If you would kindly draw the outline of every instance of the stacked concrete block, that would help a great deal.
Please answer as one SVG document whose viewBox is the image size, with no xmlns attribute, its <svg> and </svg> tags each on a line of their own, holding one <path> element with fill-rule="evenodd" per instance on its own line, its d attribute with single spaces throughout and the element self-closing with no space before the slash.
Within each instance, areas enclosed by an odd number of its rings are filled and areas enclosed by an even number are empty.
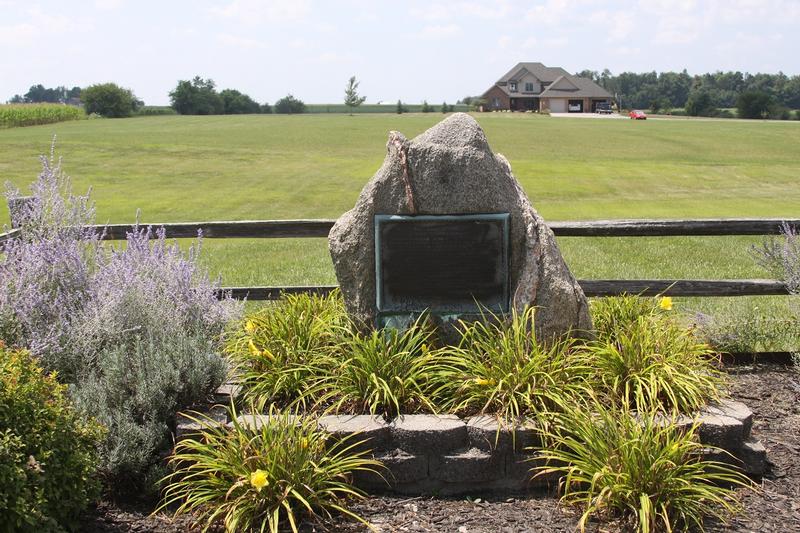
<svg viewBox="0 0 800 533">
<path fill-rule="evenodd" d="M 318 418 L 318 426 L 336 440 L 346 438 L 359 443 L 356 448 L 369 451 L 386 467 L 378 474 L 360 472 L 356 476 L 355 483 L 368 491 L 410 494 L 458 494 L 497 490 L 516 491 L 539 487 L 554 487 L 559 480 L 555 474 L 534 475 L 540 465 L 531 450 L 541 446 L 535 426 L 528 423 L 511 430 L 493 416 L 478 416 L 462 419 L 454 415 L 437 415 L 418 414 L 401 416 L 390 422 L 379 417 L 366 415 L 329 415 Z M 736 465 L 749 474 L 763 475 L 766 465 L 766 452 L 763 446 L 750 436 L 753 412 L 740 402 L 725 400 L 705 409 L 695 417 L 664 418 L 664 423 L 687 428 L 698 422 L 698 433 L 702 443 L 707 445 L 706 457 Z M 186 419 L 179 420 L 177 434 L 183 437 L 197 433 L 203 429 L 201 424 Z M 270 421 L 269 415 L 241 414 L 239 423 L 258 428 Z"/>
</svg>

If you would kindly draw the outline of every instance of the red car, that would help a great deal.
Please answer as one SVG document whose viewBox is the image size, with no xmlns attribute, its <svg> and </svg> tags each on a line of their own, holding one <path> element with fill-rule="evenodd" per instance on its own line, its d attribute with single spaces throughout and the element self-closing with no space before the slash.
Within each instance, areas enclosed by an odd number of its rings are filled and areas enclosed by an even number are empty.
<svg viewBox="0 0 800 533">
<path fill-rule="evenodd" d="M 641 110 L 633 110 L 628 113 L 630 114 L 629 115 L 630 119 L 641 120 L 646 120 L 647 118 L 646 114 Z"/>
</svg>

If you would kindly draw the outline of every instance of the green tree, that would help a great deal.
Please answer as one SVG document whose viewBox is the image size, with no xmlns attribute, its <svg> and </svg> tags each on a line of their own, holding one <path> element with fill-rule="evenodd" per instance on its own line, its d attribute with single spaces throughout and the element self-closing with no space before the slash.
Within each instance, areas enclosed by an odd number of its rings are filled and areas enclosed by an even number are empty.
<svg viewBox="0 0 800 533">
<path fill-rule="evenodd" d="M 272 106 L 268 103 L 266 102 L 260 106 L 260 113 L 265 114 L 269 114 L 273 113 L 273 111 Z"/>
<path fill-rule="evenodd" d="M 712 98 L 709 92 L 700 88 L 699 90 L 693 90 L 689 95 L 685 108 L 687 115 L 694 116 L 712 116 L 716 114 L 716 107 Z"/>
<path fill-rule="evenodd" d="M 403 105 L 402 101 L 398 99 L 396 106 L 396 113 L 399 114 L 405 113 L 409 112 L 407 107 Z"/>
<path fill-rule="evenodd" d="M 224 111 L 224 103 L 221 96 L 215 91 L 215 82 L 211 79 L 205 79 L 198 76 L 191 80 L 180 80 L 174 90 L 169 93 L 171 105 L 179 114 L 196 115 L 203 115 L 222 114 Z"/>
<path fill-rule="evenodd" d="M 123 88 L 113 83 L 106 83 L 89 86 L 81 91 L 81 99 L 84 104 L 86 112 L 90 114 L 95 113 L 104 117 L 111 118 L 127 117 L 132 115 L 134 111 L 139 108 L 142 102 L 136 98 L 130 89 Z"/>
<path fill-rule="evenodd" d="M 261 110 L 261 106 L 248 95 L 244 94 L 237 90 L 233 89 L 225 89 L 220 92 L 220 96 L 223 102 L 223 110 L 224 114 L 258 114 Z"/>
<path fill-rule="evenodd" d="M 774 103 L 772 97 L 765 92 L 759 91 L 748 91 L 741 94 L 737 100 L 736 105 L 739 118 L 757 119 L 762 118 L 767 118 Z"/>
<path fill-rule="evenodd" d="M 432 106 L 430 106 L 426 100 L 423 100 L 423 102 L 421 108 L 421 112 L 425 113 L 434 112 L 436 109 Z"/>
<path fill-rule="evenodd" d="M 453 106 L 447 104 L 446 101 L 442 103 L 441 112 L 444 114 L 449 113 L 453 111 Z"/>
<path fill-rule="evenodd" d="M 670 99 L 662 96 L 653 100 L 650 105 L 650 109 L 653 114 L 660 112 L 658 111 L 669 112 L 672 107 Z"/>
<path fill-rule="evenodd" d="M 290 94 L 285 97 L 278 100 L 274 106 L 274 113 L 281 114 L 298 114 L 306 112 L 306 106 L 303 101 L 296 98 Z"/>
<path fill-rule="evenodd" d="M 366 100 L 366 96 L 360 96 L 357 91 L 359 84 L 355 76 L 351 76 L 345 90 L 345 97 L 344 102 L 351 112 L 357 107 L 361 105 Z"/>
</svg>

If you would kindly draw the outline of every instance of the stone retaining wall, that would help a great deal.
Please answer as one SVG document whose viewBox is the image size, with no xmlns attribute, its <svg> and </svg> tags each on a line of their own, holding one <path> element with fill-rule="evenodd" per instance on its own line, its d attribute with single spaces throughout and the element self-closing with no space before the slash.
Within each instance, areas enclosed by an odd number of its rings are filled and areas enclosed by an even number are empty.
<svg viewBox="0 0 800 533">
<path fill-rule="evenodd" d="M 556 481 L 554 477 L 541 476 L 531 481 L 532 455 L 526 452 L 526 448 L 537 445 L 536 433 L 532 427 L 498 431 L 497 421 L 493 417 L 477 416 L 465 420 L 453 415 L 404 415 L 389 423 L 378 417 L 366 415 L 331 415 L 320 417 L 317 424 L 335 439 L 358 434 L 357 440 L 365 440 L 377 459 L 386 466 L 382 477 L 374 475 L 360 475 L 354 482 L 369 492 L 392 492 L 404 494 L 437 494 L 446 495 L 492 491 L 516 491 L 545 486 Z M 762 475 L 766 465 L 766 451 L 762 444 L 750 436 L 753 417 L 752 411 L 741 402 L 726 400 L 717 405 L 706 408 L 700 415 L 699 435 L 702 443 L 722 449 L 732 454 L 735 458 L 719 452 L 709 453 L 710 458 L 738 465 L 750 475 Z M 177 423 L 177 439 L 203 429 L 184 418 Z M 269 422 L 269 415 L 243 414 L 238 418 L 242 423 L 258 425 Z M 217 422 L 225 423 L 225 410 L 218 406 L 210 413 Z M 692 418 L 683 417 L 677 421 L 678 425 L 692 425 Z"/>
</svg>

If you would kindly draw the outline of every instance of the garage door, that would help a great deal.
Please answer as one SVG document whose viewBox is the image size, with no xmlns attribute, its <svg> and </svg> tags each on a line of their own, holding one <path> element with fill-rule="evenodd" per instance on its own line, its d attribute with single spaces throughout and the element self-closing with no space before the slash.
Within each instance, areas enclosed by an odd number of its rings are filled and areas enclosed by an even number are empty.
<svg viewBox="0 0 800 533">
<path fill-rule="evenodd" d="M 550 111 L 557 113 L 563 113 L 567 112 L 567 103 L 565 99 L 550 99 Z"/>
</svg>

